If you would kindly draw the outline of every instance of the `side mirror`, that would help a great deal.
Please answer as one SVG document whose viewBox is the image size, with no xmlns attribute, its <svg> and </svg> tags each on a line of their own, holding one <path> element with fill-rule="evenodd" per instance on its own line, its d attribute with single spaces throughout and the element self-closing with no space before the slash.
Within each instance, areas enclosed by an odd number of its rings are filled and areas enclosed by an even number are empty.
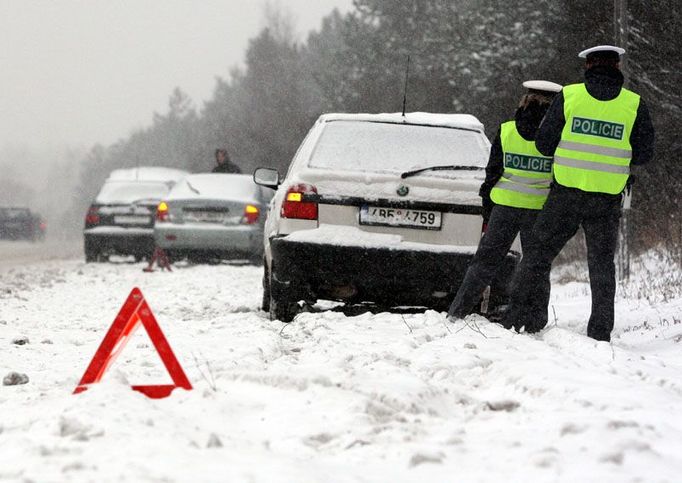
<svg viewBox="0 0 682 483">
<path fill-rule="evenodd" d="M 273 189 L 277 189 L 280 183 L 279 174 L 277 170 L 269 168 L 258 168 L 254 171 L 253 178 L 254 182 L 259 185 L 267 187 Z"/>
</svg>

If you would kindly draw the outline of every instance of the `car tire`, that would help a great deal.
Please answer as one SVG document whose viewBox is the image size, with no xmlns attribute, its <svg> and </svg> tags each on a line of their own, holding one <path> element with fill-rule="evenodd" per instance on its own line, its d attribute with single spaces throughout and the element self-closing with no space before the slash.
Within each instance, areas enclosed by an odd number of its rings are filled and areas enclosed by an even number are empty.
<svg viewBox="0 0 682 483">
<path fill-rule="evenodd" d="M 288 299 L 280 294 L 274 295 L 272 288 L 272 275 L 270 271 L 267 281 L 269 298 L 268 305 L 270 320 L 278 320 L 287 323 L 292 321 L 299 311 L 299 306 L 297 302 Z"/>
<path fill-rule="evenodd" d="M 287 323 L 291 322 L 299 312 L 299 307 L 297 302 L 292 302 L 285 299 L 278 299 L 271 296 L 269 304 L 269 312 L 271 320 L 278 320 Z"/>
<path fill-rule="evenodd" d="M 93 246 L 93 244 L 89 243 L 86 240 L 84 248 L 85 258 L 86 263 L 90 263 L 99 262 L 101 258 L 101 255 L 98 249 Z"/>
<path fill-rule="evenodd" d="M 269 275 L 266 263 L 264 261 L 263 266 L 263 275 L 262 284 L 263 292 L 262 296 L 261 309 L 265 312 L 269 312 L 270 308 L 270 286 Z"/>
<path fill-rule="evenodd" d="M 215 259 L 208 254 L 199 252 L 190 252 L 187 256 L 188 263 L 193 265 L 216 264 L 211 262 Z"/>
</svg>

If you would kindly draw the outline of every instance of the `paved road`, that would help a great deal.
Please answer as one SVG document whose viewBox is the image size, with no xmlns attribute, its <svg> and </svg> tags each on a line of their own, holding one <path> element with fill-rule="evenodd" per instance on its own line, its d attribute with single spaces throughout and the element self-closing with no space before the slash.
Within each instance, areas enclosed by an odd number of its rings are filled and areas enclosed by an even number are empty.
<svg viewBox="0 0 682 483">
<path fill-rule="evenodd" d="M 3 268 L 30 264 L 38 262 L 53 260 L 62 260 L 78 258 L 82 256 L 82 240 L 51 240 L 49 239 L 44 242 L 8 241 L 0 241 L 0 269 Z"/>
</svg>

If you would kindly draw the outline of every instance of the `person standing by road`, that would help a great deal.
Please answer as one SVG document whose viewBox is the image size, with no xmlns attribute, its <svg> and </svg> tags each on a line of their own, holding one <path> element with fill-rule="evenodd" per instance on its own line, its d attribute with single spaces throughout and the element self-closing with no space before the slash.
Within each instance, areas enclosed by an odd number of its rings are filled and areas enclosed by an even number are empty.
<svg viewBox="0 0 682 483">
<path fill-rule="evenodd" d="M 216 166 L 212 170 L 213 173 L 234 173 L 238 174 L 243 173 L 237 164 L 232 163 L 230 159 L 226 149 L 220 148 L 215 151 Z"/>
<path fill-rule="evenodd" d="M 615 273 L 614 258 L 618 235 L 622 193 L 630 177 L 630 165 L 646 164 L 653 155 L 654 130 L 646 104 L 638 94 L 623 88 L 624 78 L 620 70 L 620 57 L 626 52 L 620 47 L 602 45 L 579 52 L 579 57 L 586 59 L 584 83 L 566 86 L 553 102 L 540 126 L 536 139 L 536 147 L 544 156 L 554 156 L 554 179 L 548 199 L 534 226 L 533 235 L 537 242 L 524 257 L 512 283 L 511 304 L 502 321 L 504 327 L 535 333 L 546 326 L 548 303 L 536 304 L 535 287 L 549 283 L 551 264 L 562 248 L 582 225 L 585 235 L 592 300 L 591 314 L 587 326 L 587 336 L 597 340 L 609 342 L 614 323 Z"/>
<path fill-rule="evenodd" d="M 534 141 L 537 129 L 554 96 L 561 91 L 561 85 L 549 81 L 534 80 L 524 82 L 523 86 L 528 89 L 521 99 L 513 120 L 502 123 L 492 145 L 488 164 L 486 168 L 486 178 L 478 193 L 482 198 L 484 223 L 488 226 L 460 287 L 448 311 L 448 315 L 451 320 L 461 319 L 472 312 L 485 289 L 490 284 L 515 239 L 520 232 L 523 251 L 529 249 L 533 242 L 530 234 L 537 215 L 547 197 L 552 176 L 552 158 L 544 156 L 536 149 Z M 545 288 L 537 287 L 539 293 L 545 291 L 549 297 L 549 285 Z"/>
</svg>

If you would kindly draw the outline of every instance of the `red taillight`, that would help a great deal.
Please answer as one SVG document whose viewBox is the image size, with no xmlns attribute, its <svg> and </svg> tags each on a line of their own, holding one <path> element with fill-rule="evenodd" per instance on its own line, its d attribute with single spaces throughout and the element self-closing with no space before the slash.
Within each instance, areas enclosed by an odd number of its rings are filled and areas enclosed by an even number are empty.
<svg viewBox="0 0 682 483">
<path fill-rule="evenodd" d="M 96 206 L 91 206 L 88 211 L 86 215 L 85 220 L 86 225 L 97 225 L 100 221 L 100 217 L 98 211 L 99 208 Z"/>
<path fill-rule="evenodd" d="M 260 212 L 259 208 L 253 205 L 246 205 L 244 211 L 244 219 L 246 224 L 256 224 L 259 219 Z"/>
<path fill-rule="evenodd" d="M 318 205 L 316 202 L 304 201 L 304 195 L 313 194 L 317 194 L 317 190 L 314 186 L 307 184 L 296 184 L 289 188 L 285 196 L 281 211 L 281 216 L 285 218 L 299 219 L 318 220 Z"/>
<path fill-rule="evenodd" d="M 170 217 L 169 210 L 168 206 L 166 202 L 162 201 L 157 207 L 156 216 L 156 220 L 161 222 L 165 222 L 170 221 Z"/>
</svg>

